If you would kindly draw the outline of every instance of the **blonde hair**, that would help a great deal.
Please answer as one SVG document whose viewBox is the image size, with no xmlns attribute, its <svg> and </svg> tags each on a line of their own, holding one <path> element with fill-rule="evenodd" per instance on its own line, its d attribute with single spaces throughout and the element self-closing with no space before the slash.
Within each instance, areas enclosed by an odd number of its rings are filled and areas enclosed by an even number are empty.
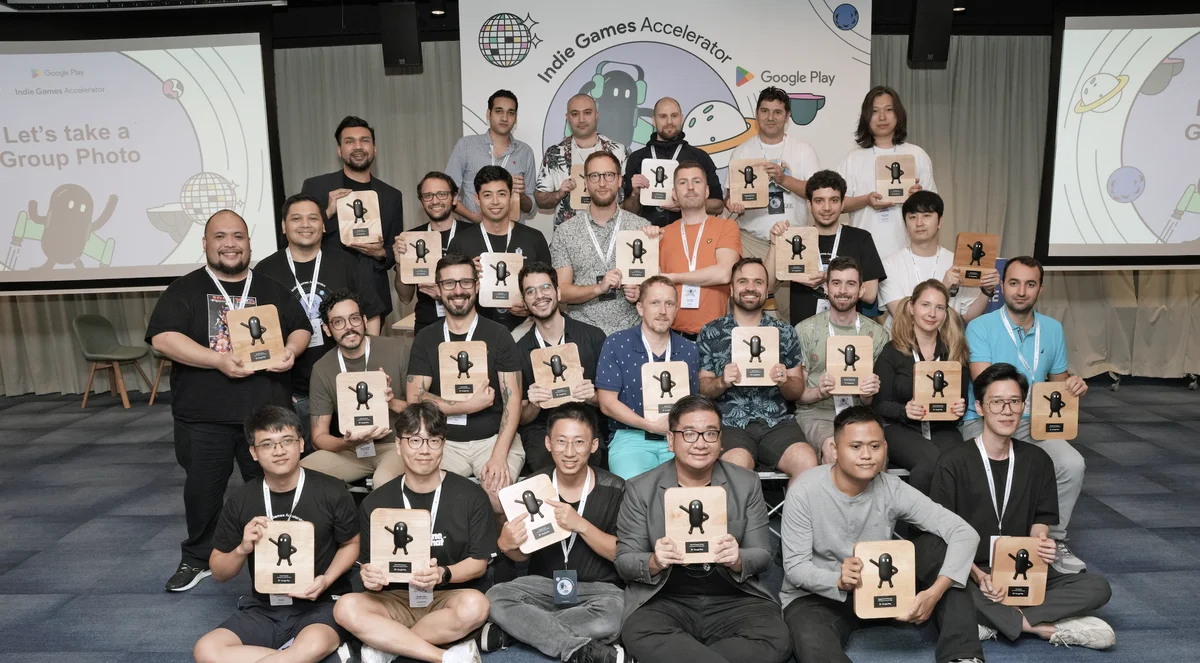
<svg viewBox="0 0 1200 663">
<path fill-rule="evenodd" d="M 892 345 L 906 356 L 913 356 L 913 349 L 917 344 L 915 333 L 915 320 L 909 305 L 927 291 L 931 289 L 938 291 L 943 297 L 946 303 L 946 318 L 938 331 L 938 339 L 947 347 L 949 356 L 945 360 L 966 365 L 969 358 L 969 350 L 964 331 L 964 324 L 959 314 L 949 306 L 950 296 L 946 286 L 936 279 L 931 279 L 918 284 L 910 297 L 902 298 L 896 310 L 892 330 Z"/>
</svg>

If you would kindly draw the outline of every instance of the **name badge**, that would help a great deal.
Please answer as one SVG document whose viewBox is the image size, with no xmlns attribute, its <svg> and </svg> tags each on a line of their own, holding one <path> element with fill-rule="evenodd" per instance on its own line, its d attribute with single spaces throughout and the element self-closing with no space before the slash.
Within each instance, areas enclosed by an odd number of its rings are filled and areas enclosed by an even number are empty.
<svg viewBox="0 0 1200 663">
<path fill-rule="evenodd" d="M 1001 537 L 996 535 L 990 537 L 989 545 L 988 549 L 989 555 L 988 566 L 989 570 L 994 569 L 994 553 L 996 541 Z"/>
<path fill-rule="evenodd" d="M 293 604 L 293 600 L 290 596 L 282 594 L 271 594 L 269 597 L 270 606 L 276 607 L 277 606 L 289 606 Z"/>
<path fill-rule="evenodd" d="M 459 414 L 457 415 L 448 415 L 446 418 L 447 425 L 466 426 L 467 424 L 467 414 Z"/>
<path fill-rule="evenodd" d="M 877 215 L 879 223 L 891 223 L 896 215 L 895 212 L 897 208 L 895 205 L 885 208 L 881 210 L 877 210 Z"/>
<path fill-rule="evenodd" d="M 697 309 L 700 305 L 700 296 L 701 290 L 700 286 L 690 285 L 683 285 L 680 307 L 686 309 Z"/>
<path fill-rule="evenodd" d="M 781 215 L 785 213 L 785 204 L 784 195 L 782 190 L 771 190 L 768 195 L 768 205 L 767 207 L 769 215 Z"/>
<path fill-rule="evenodd" d="M 312 333 L 308 347 L 310 348 L 324 345 L 323 335 L 321 325 L 321 319 L 318 317 L 310 319 L 310 324 L 312 328 Z"/>
<path fill-rule="evenodd" d="M 931 440 L 931 427 L 930 422 L 926 421 L 921 421 L 921 432 L 923 437 L 927 440 Z"/>
<path fill-rule="evenodd" d="M 435 301 L 436 314 L 438 318 L 444 318 L 446 315 L 446 310 L 444 304 L 440 301 Z"/>
<path fill-rule="evenodd" d="M 373 441 L 356 446 L 355 451 L 357 458 L 367 458 L 376 456 L 376 449 L 375 442 Z"/>
<path fill-rule="evenodd" d="M 828 299 L 822 298 L 817 300 L 816 307 L 816 313 L 818 314 L 830 311 L 830 304 Z"/>
<path fill-rule="evenodd" d="M 573 605 L 579 603 L 577 588 L 578 583 L 576 570 L 556 570 L 554 573 L 554 605 Z"/>
<path fill-rule="evenodd" d="M 429 606 L 433 600 L 433 591 L 418 590 L 410 584 L 409 587 L 409 605 L 413 608 L 423 608 Z"/>
<path fill-rule="evenodd" d="M 845 395 L 834 396 L 834 403 L 835 413 L 839 414 L 844 410 L 853 406 L 853 396 Z"/>
</svg>

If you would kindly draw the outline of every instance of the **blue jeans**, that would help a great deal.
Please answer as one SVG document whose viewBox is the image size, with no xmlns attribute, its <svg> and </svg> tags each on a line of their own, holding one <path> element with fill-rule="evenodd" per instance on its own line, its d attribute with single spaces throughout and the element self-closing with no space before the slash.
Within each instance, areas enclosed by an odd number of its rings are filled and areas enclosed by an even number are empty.
<svg viewBox="0 0 1200 663">
<path fill-rule="evenodd" d="M 629 479 L 674 459 L 674 454 L 668 450 L 666 440 L 647 440 L 645 432 L 637 429 L 622 429 L 614 432 L 609 445 L 609 470 L 623 479 Z"/>
</svg>

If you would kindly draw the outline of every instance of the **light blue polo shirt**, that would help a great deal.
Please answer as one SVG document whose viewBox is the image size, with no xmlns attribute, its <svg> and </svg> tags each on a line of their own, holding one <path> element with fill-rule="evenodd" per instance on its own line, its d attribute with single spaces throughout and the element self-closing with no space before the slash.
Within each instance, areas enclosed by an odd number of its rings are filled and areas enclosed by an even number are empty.
<svg viewBox="0 0 1200 663">
<path fill-rule="evenodd" d="M 1065 373 L 1069 368 L 1062 325 L 1058 320 L 1034 312 L 1035 327 L 1027 334 L 1018 324 L 1012 327 L 1013 335 L 1020 346 L 1019 352 L 1006 330 L 1003 308 L 977 317 L 968 324 L 966 335 L 970 350 L 970 363 L 1008 363 L 1016 367 L 1031 383 L 1047 381 L 1049 375 Z M 1035 338 L 1033 332 L 1040 324 L 1040 353 L 1036 365 L 1036 373 L 1031 374 L 1022 363 L 1019 356 L 1023 357 L 1030 367 L 1034 367 Z M 976 399 L 972 383 L 968 391 L 967 408 L 964 420 L 972 420 L 980 418 L 974 408 Z M 1030 412 L 1026 409 L 1022 418 L 1029 418 Z"/>
</svg>

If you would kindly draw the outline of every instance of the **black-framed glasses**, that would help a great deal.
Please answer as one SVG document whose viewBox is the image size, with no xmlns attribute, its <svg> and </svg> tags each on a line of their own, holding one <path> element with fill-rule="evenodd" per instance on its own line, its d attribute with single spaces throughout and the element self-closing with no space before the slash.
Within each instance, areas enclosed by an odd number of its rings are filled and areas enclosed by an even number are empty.
<svg viewBox="0 0 1200 663">
<path fill-rule="evenodd" d="M 557 439 L 551 441 L 551 445 L 554 451 L 561 452 L 566 450 L 570 444 L 575 450 L 581 452 L 590 448 L 591 444 L 590 440 L 580 438 L 575 440 Z"/>
<path fill-rule="evenodd" d="M 405 441 L 411 449 L 415 450 L 420 449 L 422 445 L 428 445 L 430 449 L 435 451 L 442 448 L 445 440 L 441 437 L 434 437 L 426 438 L 418 436 L 402 436 L 401 439 Z"/>
<path fill-rule="evenodd" d="M 553 283 L 548 282 L 539 285 L 526 287 L 523 291 L 523 294 L 527 297 L 539 292 L 544 293 L 548 293 L 554 289 Z"/>
<path fill-rule="evenodd" d="M 602 178 L 607 183 L 614 182 L 618 176 L 618 173 L 609 171 L 609 172 L 588 173 L 587 176 L 588 181 L 592 183 L 596 183 L 600 182 Z"/>
<path fill-rule="evenodd" d="M 1017 398 L 1010 399 L 994 399 L 987 401 L 989 410 L 994 414 L 999 414 L 1006 410 L 1006 409 L 1014 413 L 1022 413 L 1024 409 L 1024 400 Z"/>
<path fill-rule="evenodd" d="M 452 195 L 451 191 L 441 191 L 421 193 L 419 197 L 421 201 L 426 202 L 432 201 L 435 197 L 439 200 L 448 200 Z"/>
<path fill-rule="evenodd" d="M 273 451 L 278 447 L 287 448 L 300 442 L 300 439 L 295 437 L 287 437 L 280 440 L 266 442 L 259 444 L 255 444 L 253 447 L 261 453 Z"/>
<path fill-rule="evenodd" d="M 345 318 L 339 317 L 330 319 L 329 324 L 332 329 L 339 331 L 345 329 L 348 325 L 357 327 L 363 324 L 363 316 L 359 313 L 355 313 Z"/>
<path fill-rule="evenodd" d="M 676 430 L 670 431 L 678 435 L 681 435 L 685 442 L 690 443 L 695 443 L 702 437 L 706 443 L 714 443 L 720 440 L 720 430 L 710 430 L 698 431 L 689 429 L 687 430 Z"/>
<path fill-rule="evenodd" d="M 438 286 L 445 291 L 454 291 L 456 284 L 464 290 L 469 290 L 474 288 L 477 282 L 478 278 L 465 278 L 461 279 L 450 279 L 438 281 Z"/>
</svg>

